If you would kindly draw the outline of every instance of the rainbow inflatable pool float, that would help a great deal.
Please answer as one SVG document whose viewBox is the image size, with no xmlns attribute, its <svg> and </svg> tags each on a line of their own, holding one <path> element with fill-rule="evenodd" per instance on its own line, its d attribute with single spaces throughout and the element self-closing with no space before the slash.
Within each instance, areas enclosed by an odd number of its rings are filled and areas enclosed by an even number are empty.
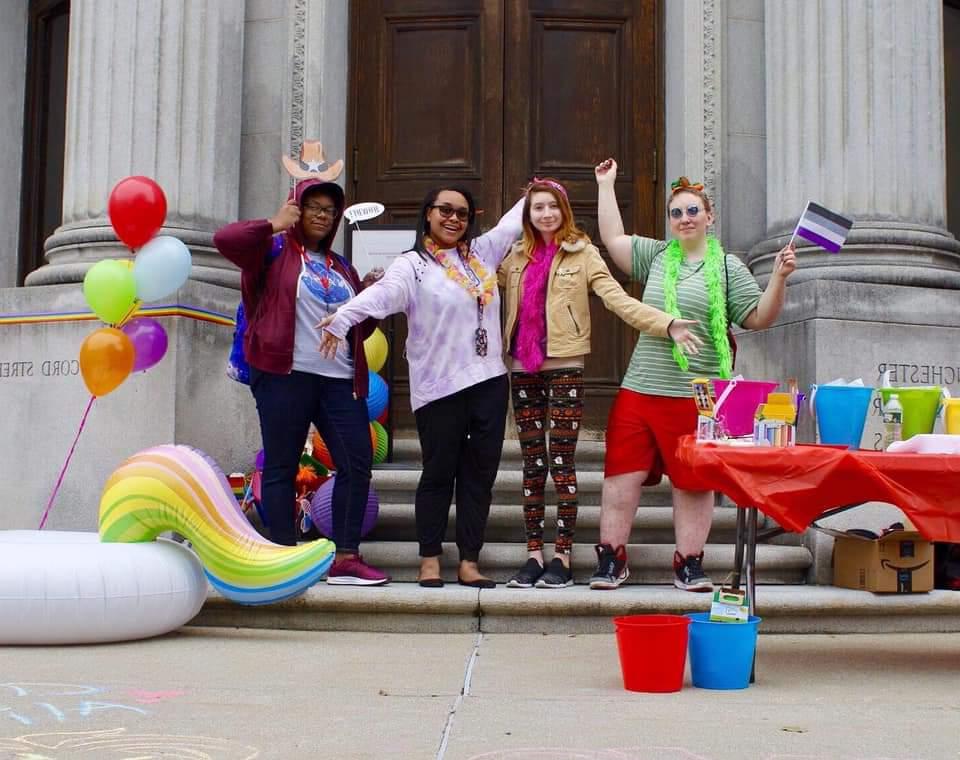
<svg viewBox="0 0 960 760">
<path fill-rule="evenodd" d="M 254 530 L 240 510 L 226 477 L 211 459 L 196 449 L 179 445 L 163 445 L 137 453 L 125 461 L 108 479 L 101 499 L 99 513 L 99 530 L 101 541 L 107 543 L 135 543 L 152 541 L 162 532 L 175 531 L 188 539 L 199 558 L 209 582 L 224 596 L 243 605 L 267 604 L 298 595 L 315 583 L 326 573 L 333 559 L 335 548 L 333 543 L 324 539 L 293 547 L 281 546 L 267 541 Z"/>
</svg>

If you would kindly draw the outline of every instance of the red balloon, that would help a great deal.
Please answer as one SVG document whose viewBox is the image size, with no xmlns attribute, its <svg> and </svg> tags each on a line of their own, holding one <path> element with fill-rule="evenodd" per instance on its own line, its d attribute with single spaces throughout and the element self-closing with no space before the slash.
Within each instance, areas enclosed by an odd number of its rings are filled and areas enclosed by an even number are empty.
<svg viewBox="0 0 960 760">
<path fill-rule="evenodd" d="M 154 180 L 143 176 L 130 176 L 118 182 L 111 192 L 108 203 L 108 213 L 110 221 L 119 239 L 131 248 L 139 248 L 151 239 L 162 226 L 166 216 L 167 206 L 166 199 L 162 189 Z"/>
</svg>

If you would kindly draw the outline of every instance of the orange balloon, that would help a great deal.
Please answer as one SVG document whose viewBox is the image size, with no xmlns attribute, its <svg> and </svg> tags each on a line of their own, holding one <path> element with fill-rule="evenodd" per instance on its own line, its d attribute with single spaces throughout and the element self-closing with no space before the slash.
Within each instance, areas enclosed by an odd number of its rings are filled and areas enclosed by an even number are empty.
<svg viewBox="0 0 960 760">
<path fill-rule="evenodd" d="M 106 395 L 123 383 L 134 367 L 135 355 L 134 347 L 129 337 L 119 329 L 106 326 L 91 333 L 84 341 L 81 347 L 79 361 L 82 377 L 91 394 L 98 397 Z"/>
</svg>

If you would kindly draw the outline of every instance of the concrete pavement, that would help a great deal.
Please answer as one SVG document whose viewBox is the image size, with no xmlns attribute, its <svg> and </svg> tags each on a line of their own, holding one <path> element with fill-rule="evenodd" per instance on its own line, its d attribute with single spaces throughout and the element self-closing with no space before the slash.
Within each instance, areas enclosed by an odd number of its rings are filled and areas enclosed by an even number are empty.
<svg viewBox="0 0 960 760">
<path fill-rule="evenodd" d="M 742 692 L 709 692 L 690 687 L 670 696 L 623 692 L 613 635 L 428 634 L 346 633 L 188 627 L 160 639 L 119 645 L 3 649 L 0 653 L 0 758 L 24 760 L 189 758 L 196 760 L 404 759 L 411 760 L 725 760 L 729 758 L 875 760 L 960 759 L 960 637 L 954 634 L 816 635 L 760 635 L 757 684 Z"/>
</svg>

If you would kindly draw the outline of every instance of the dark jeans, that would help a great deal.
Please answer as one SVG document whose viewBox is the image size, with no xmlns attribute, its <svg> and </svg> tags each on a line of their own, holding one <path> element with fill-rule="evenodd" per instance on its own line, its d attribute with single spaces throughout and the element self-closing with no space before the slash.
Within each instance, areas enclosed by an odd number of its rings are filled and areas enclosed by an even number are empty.
<svg viewBox="0 0 960 760">
<path fill-rule="evenodd" d="M 421 407 L 415 414 L 422 452 L 423 470 L 416 493 L 415 516 L 421 557 L 440 556 L 447 526 L 451 500 L 455 487 L 457 508 L 456 539 L 461 561 L 478 561 L 492 498 L 492 490 L 502 454 L 509 389 L 508 377 L 504 375 L 480 383 Z"/>
<path fill-rule="evenodd" d="M 371 476 L 372 454 L 366 399 L 354 399 L 352 380 L 329 378 L 324 376 L 294 371 L 287 375 L 268 373 L 251 368 L 251 389 L 257 404 L 264 450 L 264 465 L 261 496 L 272 540 L 278 544 L 295 545 L 298 536 L 295 523 L 295 481 L 310 422 L 314 424 L 327 447 L 336 469 L 336 477 L 332 497 L 333 539 L 338 551 L 354 552 L 358 551 L 363 517 L 366 507 Z"/>
</svg>

